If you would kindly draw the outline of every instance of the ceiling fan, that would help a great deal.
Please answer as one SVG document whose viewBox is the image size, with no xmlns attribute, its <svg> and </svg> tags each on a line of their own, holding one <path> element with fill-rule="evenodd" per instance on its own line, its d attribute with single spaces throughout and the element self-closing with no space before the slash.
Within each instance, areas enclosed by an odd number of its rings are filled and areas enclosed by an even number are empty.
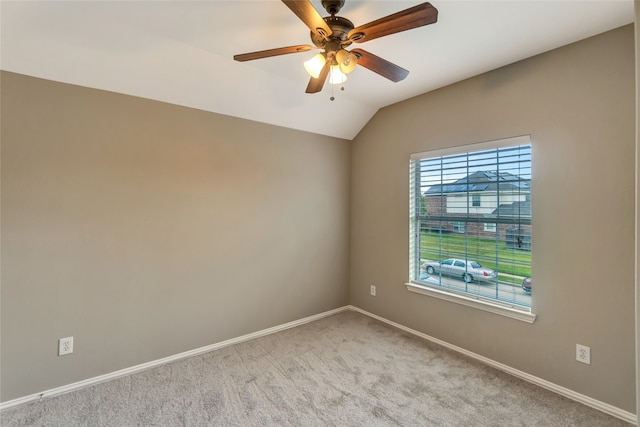
<svg viewBox="0 0 640 427">
<path fill-rule="evenodd" d="M 362 49 L 356 48 L 349 51 L 345 49 L 353 43 L 361 43 L 392 34 L 416 28 L 437 22 L 438 10 L 427 2 L 418 5 L 357 27 L 349 20 L 338 15 L 346 0 L 322 0 L 322 5 L 330 15 L 323 18 L 308 0 L 281 0 L 285 5 L 304 22 L 311 31 L 311 40 L 315 46 L 307 45 L 300 45 L 271 49 L 236 55 L 233 59 L 237 61 L 246 61 L 287 54 L 309 51 L 313 49 L 324 50 L 305 63 L 305 67 L 311 76 L 305 93 L 316 93 L 321 91 L 328 76 L 331 83 L 340 83 L 346 79 L 345 75 L 352 71 L 357 64 L 362 66 L 394 82 L 400 81 L 406 78 L 409 71 Z"/>
</svg>

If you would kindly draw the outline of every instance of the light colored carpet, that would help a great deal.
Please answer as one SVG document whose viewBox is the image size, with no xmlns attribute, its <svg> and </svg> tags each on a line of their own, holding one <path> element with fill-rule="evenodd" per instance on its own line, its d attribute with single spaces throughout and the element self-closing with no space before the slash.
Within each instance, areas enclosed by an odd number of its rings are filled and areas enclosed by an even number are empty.
<svg viewBox="0 0 640 427">
<path fill-rule="evenodd" d="M 288 330 L 63 395 L 4 411 L 1 416 L 2 426 L 313 426 L 627 426 L 627 423 L 523 381 L 355 312 L 344 312 L 339 314 Z"/>
</svg>

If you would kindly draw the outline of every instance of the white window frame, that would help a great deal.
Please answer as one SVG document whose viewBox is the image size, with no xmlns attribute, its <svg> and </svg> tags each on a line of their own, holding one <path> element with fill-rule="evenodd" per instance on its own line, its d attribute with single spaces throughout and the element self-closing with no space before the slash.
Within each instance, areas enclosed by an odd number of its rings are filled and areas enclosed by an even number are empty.
<svg viewBox="0 0 640 427">
<path fill-rule="evenodd" d="M 453 231 L 456 233 L 461 233 L 461 234 L 465 233 L 466 225 L 466 223 L 464 222 L 454 222 L 453 227 Z"/>
<path fill-rule="evenodd" d="M 419 223 L 416 219 L 416 200 L 415 193 L 416 177 L 414 171 L 410 167 L 410 220 L 409 281 L 405 284 L 408 290 L 420 294 L 441 299 L 490 312 L 529 323 L 533 323 L 536 317 L 531 308 L 491 298 L 486 298 L 476 295 L 461 293 L 437 286 L 431 286 L 423 281 L 421 282 L 416 276 L 420 274 L 419 243 L 420 236 Z M 533 158 L 533 146 L 529 135 L 521 136 L 438 150 L 411 154 L 411 164 L 421 159 L 468 153 L 479 151 L 531 144 Z"/>
<path fill-rule="evenodd" d="M 484 226 L 484 231 L 489 232 L 496 232 L 497 228 L 497 225 L 494 223 L 485 223 Z"/>
</svg>

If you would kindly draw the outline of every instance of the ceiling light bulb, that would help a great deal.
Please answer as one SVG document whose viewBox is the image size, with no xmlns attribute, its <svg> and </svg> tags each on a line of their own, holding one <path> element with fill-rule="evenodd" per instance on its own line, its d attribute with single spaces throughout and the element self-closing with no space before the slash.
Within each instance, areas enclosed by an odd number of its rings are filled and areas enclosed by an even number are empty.
<svg viewBox="0 0 640 427">
<path fill-rule="evenodd" d="M 326 62 L 325 56 L 319 53 L 304 63 L 304 66 L 309 75 L 316 79 L 319 77 L 320 73 Z"/>
<path fill-rule="evenodd" d="M 330 69 L 330 73 L 329 82 L 331 84 L 340 84 L 344 83 L 347 79 L 347 77 L 340 69 L 338 65 L 332 65 Z"/>
<path fill-rule="evenodd" d="M 336 60 L 339 66 L 341 71 L 346 74 L 352 72 L 355 68 L 357 64 L 357 56 L 354 54 L 343 49 L 342 49 L 337 52 L 336 56 Z"/>
</svg>

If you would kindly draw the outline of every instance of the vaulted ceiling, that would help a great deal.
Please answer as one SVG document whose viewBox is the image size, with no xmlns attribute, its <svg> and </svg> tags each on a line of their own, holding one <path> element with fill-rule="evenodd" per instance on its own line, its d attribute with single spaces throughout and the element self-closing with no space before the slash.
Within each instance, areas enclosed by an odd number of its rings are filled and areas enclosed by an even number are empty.
<svg viewBox="0 0 640 427">
<path fill-rule="evenodd" d="M 520 60 L 633 22 L 633 0 L 569 1 L 481 1 L 435 0 L 431 2 L 439 11 L 438 23 L 372 40 L 359 46 L 410 71 L 406 80 L 394 83 L 362 67 L 357 67 L 344 84 L 344 92 L 338 86 L 327 84 L 319 94 L 304 94 L 309 78 L 302 64 L 316 52 L 298 53 L 245 62 L 233 61 L 234 54 L 301 44 L 310 44 L 309 29 L 281 1 L 56 1 L 34 2 L 4 0 L 0 3 L 1 33 L 0 67 L 5 70 L 47 79 L 147 98 L 296 129 L 352 140 L 380 108 Z M 362 1 L 348 0 L 339 14 L 349 19 L 357 26 L 422 3 L 418 1 Z M 328 15 L 318 0 L 311 3 L 322 16 Z"/>
</svg>

